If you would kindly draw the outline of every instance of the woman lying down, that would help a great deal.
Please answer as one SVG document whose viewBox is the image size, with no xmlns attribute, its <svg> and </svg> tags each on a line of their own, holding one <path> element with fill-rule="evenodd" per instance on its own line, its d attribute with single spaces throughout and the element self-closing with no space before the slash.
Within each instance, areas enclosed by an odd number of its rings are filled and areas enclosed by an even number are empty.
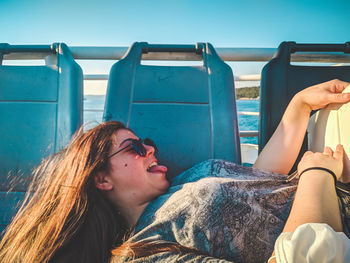
<svg viewBox="0 0 350 263">
<path fill-rule="evenodd" d="M 176 177 L 170 183 L 166 177 L 167 168 L 157 163 L 156 146 L 149 138 L 143 140 L 119 122 L 106 122 L 89 131 L 79 133 L 66 149 L 52 157 L 38 169 L 30 191 L 35 191 L 32 198 L 28 198 L 6 231 L 0 245 L 0 262 L 255 262 L 349 262 L 349 194 L 344 190 L 336 190 L 336 184 L 350 182 L 350 172 L 343 169 L 344 148 L 339 144 L 335 150 L 327 147 L 320 153 L 306 152 L 298 166 L 299 178 L 286 182 L 287 175 L 298 155 L 304 137 L 311 111 L 323 108 L 331 103 L 346 103 L 350 101 L 350 94 L 341 93 L 349 83 L 335 80 L 310 87 L 296 94 L 289 104 L 277 129 L 259 156 L 252 169 L 221 160 L 210 160 L 200 163 Z"/>
</svg>

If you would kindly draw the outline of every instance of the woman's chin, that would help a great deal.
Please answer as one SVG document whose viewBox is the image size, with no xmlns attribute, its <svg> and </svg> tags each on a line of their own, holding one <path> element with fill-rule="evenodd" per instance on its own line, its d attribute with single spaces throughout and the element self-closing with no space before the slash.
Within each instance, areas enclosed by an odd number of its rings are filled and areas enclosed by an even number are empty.
<svg viewBox="0 0 350 263">
<path fill-rule="evenodd" d="M 159 189 L 157 190 L 162 194 L 166 193 L 170 185 L 169 181 L 168 181 L 165 173 L 149 173 L 149 177 L 154 188 Z"/>
</svg>

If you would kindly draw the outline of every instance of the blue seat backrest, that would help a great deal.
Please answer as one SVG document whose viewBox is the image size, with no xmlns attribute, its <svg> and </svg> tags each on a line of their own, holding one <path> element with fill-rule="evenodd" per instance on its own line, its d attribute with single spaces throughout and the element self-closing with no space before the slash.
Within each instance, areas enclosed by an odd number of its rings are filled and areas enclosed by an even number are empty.
<svg viewBox="0 0 350 263">
<path fill-rule="evenodd" d="M 321 66 L 291 65 L 291 54 L 295 52 L 335 52 L 350 53 L 350 42 L 343 44 L 297 44 L 294 42 L 282 42 L 279 47 L 273 58 L 266 64 L 262 71 L 261 79 L 260 106 L 259 151 L 264 147 L 277 127 L 288 104 L 294 95 L 300 91 L 308 87 L 316 84 L 334 79 L 340 79 L 346 81 L 350 81 L 350 66 Z M 307 150 L 307 142 L 306 136 L 297 162 L 302 154 Z"/>
<path fill-rule="evenodd" d="M 117 120 L 122 122 L 132 129 L 141 138 L 149 137 L 155 141 L 160 152 L 159 161 L 168 166 L 168 176 L 172 177 L 201 161 L 212 158 L 218 158 L 240 163 L 240 147 L 233 76 L 231 68 L 220 59 L 212 45 L 201 43 L 194 45 L 152 45 L 142 42 L 132 44 L 123 59 L 114 64 L 110 73 L 104 115 L 104 121 Z M 141 55 L 148 52 L 195 52 L 203 59 L 203 66 L 167 66 L 141 65 Z"/>
<path fill-rule="evenodd" d="M 34 167 L 38 165 L 45 157 L 60 150 L 69 143 L 72 134 L 82 125 L 83 103 L 83 77 L 81 68 L 74 60 L 66 44 L 54 44 L 50 46 L 13 46 L 6 44 L 0 44 L 0 161 L 0 231 L 8 223 L 15 212 L 14 207 L 23 197 L 27 187 L 32 178 L 31 173 Z M 43 66 L 22 66 L 2 65 L 2 59 L 5 54 L 22 52 L 34 54 L 42 54 L 48 62 Z M 10 183 L 13 179 L 15 183 Z"/>
</svg>

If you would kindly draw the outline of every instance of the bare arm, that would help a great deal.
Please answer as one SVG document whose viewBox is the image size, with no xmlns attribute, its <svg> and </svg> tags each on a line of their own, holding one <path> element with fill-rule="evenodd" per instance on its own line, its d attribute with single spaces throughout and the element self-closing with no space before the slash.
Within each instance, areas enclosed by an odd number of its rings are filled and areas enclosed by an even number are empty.
<svg viewBox="0 0 350 263">
<path fill-rule="evenodd" d="M 289 217 L 284 228 L 283 232 L 292 232 L 299 226 L 305 223 L 326 223 L 332 227 L 335 231 L 340 232 L 342 231 L 342 226 L 338 201 L 333 178 L 328 172 L 317 170 L 309 170 L 302 175 L 299 182 L 294 201 Z M 324 153 L 313 153 L 309 151 L 305 153 L 298 167 L 299 173 L 309 167 L 324 167 L 333 171 L 336 175 L 337 179 L 339 179 L 342 173 L 343 165 L 343 147 L 338 145 L 334 154 L 330 147 L 325 147 Z"/>
<path fill-rule="evenodd" d="M 335 189 L 333 177 L 328 172 L 317 170 L 309 170 L 302 175 L 300 179 L 291 211 L 285 226 L 282 232 L 294 232 L 297 227 L 306 223 L 325 223 L 332 227 L 337 232 L 343 232 L 340 213 L 337 196 Z M 304 170 L 311 167 L 322 167 L 327 168 L 333 171 L 338 179 L 339 179 L 342 173 L 343 165 L 343 147 L 339 144 L 334 153 L 329 147 L 325 147 L 324 153 L 313 153 L 309 151 L 305 153 L 301 161 L 298 166 L 298 172 L 300 173 Z M 270 263 L 276 262 L 276 258 L 272 258 L 269 262 Z"/>
<path fill-rule="evenodd" d="M 345 103 L 350 101 L 350 94 L 347 93 L 343 94 L 340 93 L 350 84 L 339 80 L 334 80 L 316 85 L 303 90 L 295 95 L 289 104 L 276 130 L 258 157 L 253 167 L 267 171 L 285 174 L 289 172 L 297 157 L 300 150 L 307 127 L 311 111 L 323 108 L 331 103 Z"/>
<path fill-rule="evenodd" d="M 298 93 L 289 104 L 277 128 L 271 138 L 261 152 L 253 166 L 253 167 L 272 172 L 283 174 L 287 174 L 290 170 L 294 163 L 300 150 L 307 127 L 311 110 L 307 107 L 303 107 Z"/>
</svg>

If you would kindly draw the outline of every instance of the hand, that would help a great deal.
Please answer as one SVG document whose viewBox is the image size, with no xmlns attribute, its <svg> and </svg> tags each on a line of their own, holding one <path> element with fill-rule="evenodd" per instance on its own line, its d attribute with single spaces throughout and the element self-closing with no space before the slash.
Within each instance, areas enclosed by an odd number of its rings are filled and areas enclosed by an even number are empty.
<svg viewBox="0 0 350 263">
<path fill-rule="evenodd" d="M 323 167 L 329 169 L 334 172 L 338 180 L 341 177 L 343 169 L 343 158 L 344 150 L 342 145 L 338 144 L 334 153 L 330 147 L 325 147 L 323 153 L 314 153 L 310 151 L 306 151 L 298 165 L 298 172 L 299 174 L 304 170 L 311 167 Z"/>
<path fill-rule="evenodd" d="M 303 108 L 310 112 L 313 110 L 317 110 L 323 108 L 331 103 L 346 103 L 350 101 L 350 93 L 341 93 L 350 83 L 342 81 L 336 79 L 309 87 L 297 93 L 293 99 L 297 101 L 300 105 L 299 107 Z"/>
</svg>

